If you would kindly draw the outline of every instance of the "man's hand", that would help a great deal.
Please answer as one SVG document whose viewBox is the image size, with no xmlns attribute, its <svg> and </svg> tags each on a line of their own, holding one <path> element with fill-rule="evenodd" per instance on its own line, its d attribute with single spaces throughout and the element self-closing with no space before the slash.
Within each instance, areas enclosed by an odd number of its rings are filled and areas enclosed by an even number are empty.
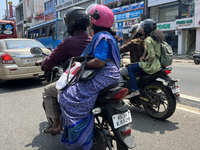
<svg viewBox="0 0 200 150">
<path fill-rule="evenodd" d="M 41 66 L 42 60 L 38 60 L 35 62 L 35 66 Z"/>
</svg>

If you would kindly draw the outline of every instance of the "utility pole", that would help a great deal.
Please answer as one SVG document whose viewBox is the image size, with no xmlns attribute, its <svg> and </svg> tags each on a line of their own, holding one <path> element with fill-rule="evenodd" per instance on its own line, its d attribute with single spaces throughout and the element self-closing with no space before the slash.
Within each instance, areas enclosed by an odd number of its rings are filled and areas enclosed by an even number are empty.
<svg viewBox="0 0 200 150">
<path fill-rule="evenodd" d="M 141 21 L 142 21 L 148 18 L 149 14 L 148 13 L 148 0 L 144 0 L 144 5 L 143 14 L 141 14 Z"/>
<path fill-rule="evenodd" d="M 7 20 L 9 20 L 9 18 L 8 15 L 9 17 L 8 12 L 8 4 L 7 0 L 6 1 L 6 8 L 7 16 Z"/>
</svg>

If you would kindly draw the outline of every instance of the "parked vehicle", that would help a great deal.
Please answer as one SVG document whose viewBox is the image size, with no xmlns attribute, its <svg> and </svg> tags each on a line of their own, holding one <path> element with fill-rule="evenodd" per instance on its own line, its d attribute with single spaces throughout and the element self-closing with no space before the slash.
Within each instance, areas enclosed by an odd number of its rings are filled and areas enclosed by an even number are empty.
<svg viewBox="0 0 200 150">
<path fill-rule="evenodd" d="M 152 117 L 160 120 L 164 120 L 172 116 L 175 111 L 176 107 L 176 100 L 178 100 L 180 94 L 180 90 L 177 84 L 180 81 L 177 79 L 172 79 L 169 75 L 173 69 L 170 67 L 163 69 L 156 73 L 152 75 L 147 74 L 145 73 L 136 75 L 137 84 L 139 89 L 140 95 L 134 97 L 129 99 L 130 100 L 130 104 L 137 107 L 141 109 L 142 107 L 140 106 L 143 106 L 144 110 Z M 128 82 L 127 83 L 124 87 L 128 88 L 130 92 L 130 81 L 128 76 L 123 76 L 123 79 Z"/>
<path fill-rule="evenodd" d="M 128 110 L 128 106 L 122 104 L 122 100 L 126 95 L 128 93 L 128 89 L 123 87 L 119 87 L 117 82 L 116 84 L 111 85 L 108 87 L 99 92 L 98 98 L 97 99 L 95 103 L 95 107 L 91 111 L 95 118 L 94 132 L 93 145 L 91 149 L 96 150 L 104 150 L 107 148 L 111 150 L 113 149 L 114 145 L 116 145 L 115 149 L 118 150 L 126 150 L 134 148 L 136 145 L 134 138 L 131 131 L 132 131 L 131 126 L 132 118 L 130 110 Z M 38 52 L 42 49 L 38 48 L 32 48 L 31 51 L 32 54 L 45 54 L 42 52 Z M 53 122 L 52 118 L 47 117 L 49 124 L 53 124 Z M 53 77 L 53 74 L 53 73 L 48 74 L 51 76 L 49 79 L 57 79 Z M 55 74 L 59 76 L 59 72 L 59 71 Z M 45 106 L 43 105 L 43 106 L 45 110 Z M 115 144 L 112 142 L 115 141 Z M 60 116 L 61 122 L 62 120 Z"/>
<path fill-rule="evenodd" d="M 50 54 L 50 51 L 43 45 L 39 42 L 35 40 L 31 39 L 26 39 L 15 38 L 11 39 L 1 39 L 0 42 L 0 85 L 2 86 L 5 81 L 18 79 L 31 78 L 37 78 L 38 75 L 43 75 L 44 73 L 41 69 L 35 66 L 34 65 L 37 60 L 42 60 L 46 57 L 43 55 L 34 55 L 30 53 L 30 48 L 36 46 L 42 48 L 45 53 Z"/>
<path fill-rule="evenodd" d="M 17 38 L 17 32 L 15 24 L 13 21 L 0 20 L 0 39 L 15 38 Z"/>
<path fill-rule="evenodd" d="M 197 66 L 198 65 L 200 64 L 200 52 L 197 53 L 197 52 L 193 55 L 194 62 Z"/>
</svg>

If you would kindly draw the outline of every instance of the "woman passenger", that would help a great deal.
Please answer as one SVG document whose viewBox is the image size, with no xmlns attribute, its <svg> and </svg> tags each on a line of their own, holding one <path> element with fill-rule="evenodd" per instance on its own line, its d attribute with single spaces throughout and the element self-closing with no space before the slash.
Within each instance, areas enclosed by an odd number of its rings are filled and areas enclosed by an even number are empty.
<svg viewBox="0 0 200 150">
<path fill-rule="evenodd" d="M 74 149 L 81 146 L 85 150 L 89 150 L 92 146 L 93 132 L 94 121 L 94 117 L 91 113 L 98 95 L 100 91 L 110 85 L 119 81 L 120 73 L 119 75 L 120 59 L 120 55 L 118 46 L 116 41 L 114 37 L 115 33 L 110 28 L 112 27 L 114 20 L 114 16 L 111 10 L 107 6 L 101 5 L 94 5 L 90 7 L 89 6 L 88 11 L 91 17 L 90 26 L 93 30 L 95 34 L 93 37 L 91 42 L 82 54 L 82 56 L 93 55 L 94 59 L 91 60 L 86 63 L 86 68 L 98 68 L 100 69 L 95 76 L 95 77 L 88 81 L 83 81 L 79 82 L 73 86 L 71 86 L 65 90 L 60 94 L 59 102 L 61 107 L 64 126 L 64 131 L 61 137 L 61 143 L 69 149 Z"/>
</svg>

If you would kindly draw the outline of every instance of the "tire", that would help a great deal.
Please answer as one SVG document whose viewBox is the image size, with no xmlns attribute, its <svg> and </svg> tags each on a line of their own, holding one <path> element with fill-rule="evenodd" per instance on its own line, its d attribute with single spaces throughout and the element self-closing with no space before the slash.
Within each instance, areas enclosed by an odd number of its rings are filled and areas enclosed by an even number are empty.
<svg viewBox="0 0 200 150">
<path fill-rule="evenodd" d="M 200 62 L 195 59 L 194 58 L 194 62 L 197 66 L 198 64 L 199 66 Z"/>
<path fill-rule="evenodd" d="M 0 88 L 2 88 L 6 87 L 6 84 L 7 82 L 0 79 Z"/>
<path fill-rule="evenodd" d="M 155 96 L 151 96 L 152 99 L 155 100 L 148 105 L 143 105 L 144 110 L 152 117 L 160 120 L 164 120 L 172 116 L 175 111 L 176 107 L 176 100 L 173 96 L 170 90 L 166 87 L 160 82 L 151 82 L 142 89 L 145 90 L 153 92 L 160 95 L 159 97 L 154 95 Z"/>
<path fill-rule="evenodd" d="M 89 150 L 109 150 L 108 146 L 107 145 L 106 140 L 103 133 L 100 128 L 100 124 L 103 126 L 104 132 L 109 136 L 107 136 L 107 140 L 112 147 L 112 150 L 128 150 L 128 147 L 118 139 L 116 135 L 114 135 L 114 133 L 111 127 L 108 122 L 104 119 L 102 117 L 98 116 L 100 121 L 100 123 L 101 124 L 95 123 L 98 121 L 95 121 L 94 133 L 93 144 L 92 148 Z"/>
</svg>

